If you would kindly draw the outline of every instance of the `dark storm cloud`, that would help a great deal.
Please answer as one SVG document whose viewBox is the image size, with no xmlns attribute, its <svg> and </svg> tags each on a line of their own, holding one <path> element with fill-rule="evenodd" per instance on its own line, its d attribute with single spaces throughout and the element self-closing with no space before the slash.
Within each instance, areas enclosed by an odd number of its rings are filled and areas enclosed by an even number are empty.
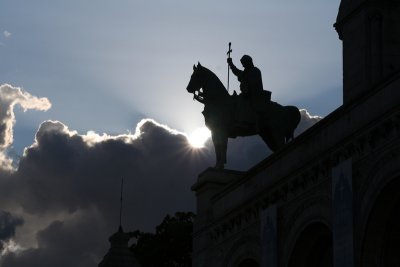
<svg viewBox="0 0 400 267">
<path fill-rule="evenodd" d="M 57 221 L 52 222 L 46 229 L 37 232 L 38 248 L 30 248 L 18 254 L 10 253 L 4 258 L 2 266 L 24 267 L 33 266 L 49 266 L 68 267 L 73 266 L 78 267 L 93 266 L 97 266 L 98 259 L 96 255 L 101 253 L 105 240 L 99 240 L 99 236 L 104 237 L 102 233 L 106 230 L 102 221 L 99 221 L 99 217 L 92 214 L 85 214 L 83 219 L 81 216 L 67 222 Z"/>
<path fill-rule="evenodd" d="M 186 136 L 152 120 L 143 120 L 138 126 L 135 133 L 116 136 L 100 135 L 95 133 L 79 134 L 60 122 L 54 121 L 47 121 L 41 124 L 36 135 L 35 143 L 25 150 L 17 170 L 10 174 L 0 174 L 0 201 L 4 205 L 21 207 L 21 215 L 26 217 L 25 224 L 21 226 L 21 232 L 26 226 L 36 230 L 36 247 L 29 246 L 19 252 L 6 254 L 2 260 L 2 267 L 29 266 L 96 266 L 108 248 L 108 236 L 115 232 L 118 226 L 119 206 L 119 193 L 121 178 L 124 177 L 124 207 L 123 226 L 126 231 L 138 229 L 151 232 L 167 213 L 171 214 L 177 211 L 194 211 L 195 195 L 190 190 L 200 172 L 215 162 L 210 141 L 204 149 L 194 149 L 189 146 Z M 228 159 L 236 169 L 247 169 L 268 155 L 268 149 L 260 139 L 254 138 L 231 139 Z M 304 128 L 316 121 L 306 112 L 302 112 L 302 120 L 299 126 Z M 28 218 L 32 217 L 47 218 L 44 225 Z"/>
<path fill-rule="evenodd" d="M 15 236 L 16 228 L 18 226 L 22 225 L 24 222 L 22 218 L 14 215 L 9 212 L 4 211 L 0 210 L 0 254 L 5 253 L 5 252 L 8 248 L 8 244 L 9 240 Z"/>
<path fill-rule="evenodd" d="M 127 199 L 131 199 L 133 206 L 140 209 L 165 207 L 168 211 L 173 206 L 189 209 L 193 208 L 192 203 L 188 205 L 187 198 L 192 198 L 189 188 L 196 174 L 210 164 L 207 155 L 203 152 L 190 149 L 185 135 L 174 133 L 150 120 L 142 122 L 140 129 L 141 134 L 136 136 L 132 135 L 123 135 L 114 137 L 81 135 L 71 131 L 62 123 L 49 121 L 42 124 L 37 132 L 35 144 L 26 150 L 20 161 L 18 172 L 14 174 L 14 180 L 21 192 L 16 198 L 25 211 L 33 214 L 59 211 L 64 210 L 72 213 L 80 209 L 86 209 L 92 207 L 98 207 L 109 216 L 113 216 L 111 211 L 117 209 L 116 203 L 121 177 L 125 179 Z M 141 199 L 149 196 L 149 202 L 140 200 L 140 206 L 134 203 L 136 198 Z"/>
<path fill-rule="evenodd" d="M 24 221 L 21 217 L 15 216 L 13 215 L 9 212 L 0 210 L 0 240 L 3 241 L 11 238 L 14 237 L 15 233 L 16 227 L 22 225 Z"/>
<path fill-rule="evenodd" d="M 118 228 L 119 190 L 122 176 L 124 180 L 124 215 L 123 224 L 126 230 L 144 229 L 149 232 L 167 213 L 194 210 L 194 196 L 189 187 L 194 183 L 198 173 L 210 165 L 210 151 L 206 148 L 202 150 L 195 150 L 190 147 L 185 135 L 173 131 L 151 120 L 143 120 L 134 135 L 107 136 L 91 133 L 81 135 L 69 130 L 63 123 L 51 121 L 44 122 L 38 130 L 35 143 L 25 151 L 17 170 L 8 181 L 7 186 L 13 189 L 0 193 L 6 202 L 12 199 L 22 207 L 24 212 L 30 216 L 41 216 L 57 218 L 58 214 L 64 213 L 63 219 L 56 220 L 37 234 L 37 247 L 22 251 L 18 254 L 11 253 L 4 257 L 2 266 L 33 266 L 29 263 L 41 263 L 40 266 L 52 266 L 56 263 L 62 263 L 64 258 L 69 259 L 64 266 L 96 266 L 108 247 L 107 237 Z M 88 244 L 77 251 L 72 248 Z"/>
</svg>

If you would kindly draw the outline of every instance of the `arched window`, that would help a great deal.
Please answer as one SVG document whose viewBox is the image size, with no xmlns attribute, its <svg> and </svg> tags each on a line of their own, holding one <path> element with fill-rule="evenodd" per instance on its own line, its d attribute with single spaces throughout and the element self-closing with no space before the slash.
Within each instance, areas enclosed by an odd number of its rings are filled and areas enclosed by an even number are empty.
<svg viewBox="0 0 400 267">
<path fill-rule="evenodd" d="M 329 228 L 325 224 L 321 223 L 312 223 L 304 229 L 296 241 L 296 243 L 290 257 L 289 263 L 289 267 L 328 267 L 333 266 L 333 259 L 332 234 Z"/>
<path fill-rule="evenodd" d="M 372 208 L 368 218 L 367 227 L 364 236 L 362 256 L 362 266 L 376 266 L 375 263 L 379 266 L 400 266 L 400 257 L 399 259 L 400 245 L 400 177 L 394 180 L 385 187 L 380 193 Z"/>
</svg>

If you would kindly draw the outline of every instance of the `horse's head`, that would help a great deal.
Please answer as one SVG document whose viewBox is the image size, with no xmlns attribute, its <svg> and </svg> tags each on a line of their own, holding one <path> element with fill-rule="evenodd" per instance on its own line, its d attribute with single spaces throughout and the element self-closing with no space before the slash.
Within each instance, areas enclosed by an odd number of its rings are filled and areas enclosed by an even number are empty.
<svg viewBox="0 0 400 267">
<path fill-rule="evenodd" d="M 193 73 L 187 87 L 187 91 L 194 94 L 193 98 L 199 101 L 199 102 L 204 103 L 208 101 L 208 99 L 217 99 L 222 97 L 228 97 L 229 95 L 226 90 L 224 86 L 215 74 L 208 69 L 204 67 L 199 63 L 193 66 Z"/>
<path fill-rule="evenodd" d="M 204 84 L 204 70 L 200 63 L 199 62 L 197 66 L 194 65 L 193 68 L 193 73 L 191 76 L 191 78 L 187 87 L 187 91 L 190 93 L 194 93 L 202 88 Z"/>
</svg>

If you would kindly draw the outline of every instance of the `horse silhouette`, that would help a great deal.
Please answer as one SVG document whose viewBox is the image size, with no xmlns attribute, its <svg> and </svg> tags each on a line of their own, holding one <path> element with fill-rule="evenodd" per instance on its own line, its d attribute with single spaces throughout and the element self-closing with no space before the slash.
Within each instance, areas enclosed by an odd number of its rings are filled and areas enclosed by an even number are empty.
<svg viewBox="0 0 400 267">
<path fill-rule="evenodd" d="M 195 99 L 204 104 L 204 111 L 202 112 L 205 118 L 205 124 L 211 130 L 216 156 L 216 168 L 223 169 L 227 159 L 226 155 L 227 149 L 228 138 L 234 138 L 238 136 L 249 136 L 258 134 L 273 152 L 277 151 L 293 138 L 293 134 L 300 120 L 300 113 L 297 107 L 293 106 L 282 106 L 277 103 L 270 101 L 265 101 L 265 107 L 262 112 L 256 112 L 247 103 L 249 112 L 245 112 L 247 117 L 244 123 L 237 120 L 237 116 L 238 110 L 244 110 L 242 106 L 249 101 L 243 101 L 243 97 L 236 94 L 230 95 L 229 94 L 220 80 L 213 72 L 199 64 L 193 67 L 193 73 L 187 87 L 187 91 L 193 94 Z"/>
</svg>

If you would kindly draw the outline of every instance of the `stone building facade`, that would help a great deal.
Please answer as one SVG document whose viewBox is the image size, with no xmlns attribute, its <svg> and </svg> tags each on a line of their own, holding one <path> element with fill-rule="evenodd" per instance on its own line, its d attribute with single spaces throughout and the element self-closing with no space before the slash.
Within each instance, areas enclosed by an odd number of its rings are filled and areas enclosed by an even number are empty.
<svg viewBox="0 0 400 267">
<path fill-rule="evenodd" d="M 343 44 L 343 105 L 302 134 L 293 141 L 246 172 L 208 169 L 199 175 L 197 183 L 191 188 L 197 195 L 197 216 L 194 227 L 194 238 L 193 267 L 246 267 L 266 266 L 270 267 L 335 266 L 400 266 L 400 63 L 400 0 L 342 0 L 335 27 Z"/>
</svg>

